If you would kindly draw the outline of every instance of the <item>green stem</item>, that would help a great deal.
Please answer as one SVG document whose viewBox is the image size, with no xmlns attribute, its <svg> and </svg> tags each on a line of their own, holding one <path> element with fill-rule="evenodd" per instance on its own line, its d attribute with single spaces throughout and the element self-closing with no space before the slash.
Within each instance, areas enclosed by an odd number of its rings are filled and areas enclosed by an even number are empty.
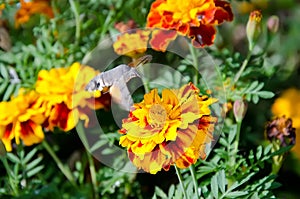
<svg viewBox="0 0 300 199">
<path fill-rule="evenodd" d="M 73 0 L 69 0 L 69 1 L 71 8 L 71 9 L 74 14 L 75 18 L 76 30 L 75 29 L 76 33 L 75 31 L 76 44 L 80 43 L 79 42 L 81 32 L 80 34 L 80 18 L 79 14 L 78 9 L 74 1 Z"/>
<path fill-rule="evenodd" d="M 76 186 L 76 184 L 72 174 L 69 168 L 69 167 L 64 166 L 63 164 L 57 156 L 46 140 L 45 139 L 42 143 L 43 146 L 50 155 L 54 160 L 56 163 L 58 167 L 64 175 L 70 182 L 72 185 Z"/>
<path fill-rule="evenodd" d="M 271 174 L 277 174 L 279 171 L 282 165 L 284 158 L 284 154 L 280 154 L 280 155 L 273 156 L 273 161 Z M 272 152 L 278 151 L 280 148 L 280 143 L 277 142 L 279 141 L 273 141 L 272 143 L 273 147 L 272 148 Z"/>
<path fill-rule="evenodd" d="M 95 199 L 99 198 L 97 192 L 97 186 L 98 188 L 97 184 L 96 173 L 94 162 L 90 152 L 88 150 L 87 152 L 87 156 L 89 164 L 89 168 L 91 176 L 91 178 L 93 186 L 94 196 L 96 197 L 94 197 Z"/>
<path fill-rule="evenodd" d="M 6 172 L 8 176 L 8 179 L 9 183 L 14 195 L 17 196 L 19 195 L 18 188 L 17 189 L 18 184 L 17 184 L 12 176 L 12 172 L 9 167 L 6 157 L 2 157 L 4 158 L 0 158 L 5 168 Z"/>
<path fill-rule="evenodd" d="M 241 122 L 237 122 L 237 126 L 236 137 L 234 143 L 234 161 L 235 159 L 235 157 L 238 151 L 238 147 L 239 143 L 240 135 L 241 126 L 242 122 L 240 121 Z M 235 163 L 235 161 L 233 162 Z"/>
<path fill-rule="evenodd" d="M 283 160 L 282 155 L 277 155 L 280 157 L 277 157 L 279 161 L 280 158 L 280 161 L 279 162 L 275 162 L 274 160 L 274 156 L 273 158 L 273 161 L 271 174 L 277 174 L 279 171 L 282 165 L 282 161 L 283 163 L 282 158 Z"/>
<path fill-rule="evenodd" d="M 199 75 L 199 69 L 198 64 L 199 66 L 197 53 L 195 47 L 191 44 L 189 44 L 189 47 L 191 54 L 193 62 L 193 66 L 195 67 L 196 71 L 193 77 L 193 83 L 196 87 L 198 85 Z"/>
<path fill-rule="evenodd" d="M 196 166 L 192 165 L 189 167 L 192 177 L 194 186 L 196 195 L 199 199 L 200 195 L 199 197 L 198 187 L 198 184 L 195 171 L 195 167 Z"/>
<path fill-rule="evenodd" d="M 236 75 L 235 75 L 234 79 L 233 84 L 236 84 L 240 77 L 244 71 L 251 57 L 252 53 L 252 51 L 248 51 L 248 53 L 245 60 L 244 61 L 240 69 Z"/>
<path fill-rule="evenodd" d="M 84 127 L 83 129 L 82 123 L 81 123 L 77 125 L 77 132 L 83 144 L 86 149 L 86 152 L 89 164 L 89 168 L 92 182 L 94 195 L 96 199 L 99 198 L 97 193 L 97 183 L 96 172 L 94 163 L 93 158 L 91 154 L 90 149 L 88 142 L 88 141 L 84 132 Z"/>
<path fill-rule="evenodd" d="M 236 136 L 235 138 L 233 151 L 232 155 L 230 159 L 230 166 L 232 169 L 232 175 L 235 171 L 236 157 L 237 156 L 239 143 L 240 137 L 240 133 L 242 121 L 240 121 L 238 122 L 237 123 Z M 228 179 L 228 186 L 230 187 L 234 182 L 233 183 L 232 179 Z"/>
<path fill-rule="evenodd" d="M 176 172 L 180 185 L 183 192 L 184 198 L 187 199 L 188 199 L 185 187 L 184 188 L 183 180 L 180 170 L 178 169 L 176 165 L 174 165 Z"/>
</svg>

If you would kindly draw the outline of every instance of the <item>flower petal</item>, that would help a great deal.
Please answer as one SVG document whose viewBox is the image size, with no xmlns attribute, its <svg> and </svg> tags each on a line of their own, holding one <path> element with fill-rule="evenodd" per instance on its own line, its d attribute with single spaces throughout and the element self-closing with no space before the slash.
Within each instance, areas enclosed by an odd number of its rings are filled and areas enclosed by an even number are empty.
<svg viewBox="0 0 300 199">
<path fill-rule="evenodd" d="M 177 35 L 177 33 L 178 32 L 169 30 L 155 29 L 157 30 L 153 30 L 151 39 L 149 43 L 150 43 L 151 47 L 155 50 L 165 52 L 170 42 L 176 39 Z"/>
</svg>

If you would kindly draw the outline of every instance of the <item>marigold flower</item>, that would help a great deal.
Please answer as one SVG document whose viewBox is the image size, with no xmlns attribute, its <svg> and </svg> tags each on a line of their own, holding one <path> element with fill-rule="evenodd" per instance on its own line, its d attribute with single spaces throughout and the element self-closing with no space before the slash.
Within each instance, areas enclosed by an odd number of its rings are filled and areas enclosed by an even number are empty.
<svg viewBox="0 0 300 199">
<path fill-rule="evenodd" d="M 294 88 L 290 88 L 290 89 L 285 90 L 274 102 L 271 109 L 274 116 L 279 117 L 281 117 L 285 115 L 287 118 L 291 118 L 293 122 L 293 127 L 296 128 L 296 132 L 298 133 L 300 129 L 300 111 L 299 113 L 300 105 L 300 100 L 299 102 L 300 96 L 300 90 Z M 300 157 L 300 136 L 296 136 L 296 143 L 294 147 L 293 146 L 292 151 L 294 151 L 298 157 L 299 159 Z"/>
<path fill-rule="evenodd" d="M 46 114 L 49 117 L 47 121 L 47 128 L 51 130 L 56 126 L 66 131 L 74 128 L 78 121 L 80 119 L 85 121 L 85 126 L 89 125 L 88 109 L 97 109 L 107 107 L 110 103 L 109 95 L 101 95 L 101 92 L 91 93 L 84 90 L 85 86 L 88 81 L 97 75 L 97 71 L 87 66 L 82 66 L 77 62 L 66 68 L 54 68 L 49 71 L 41 70 L 38 75 L 38 79 L 36 83 L 36 90 L 47 103 L 48 108 Z"/>
<path fill-rule="evenodd" d="M 120 33 L 124 33 L 132 31 L 135 29 L 136 29 L 137 26 L 134 20 L 130 19 L 132 20 L 127 21 L 127 23 L 121 22 L 119 22 L 114 25 L 115 29 L 117 29 Z"/>
<path fill-rule="evenodd" d="M 164 89 L 160 98 L 157 89 L 152 90 L 151 92 L 145 95 L 143 101 L 133 105 L 133 110 L 130 111 L 128 118 L 123 120 L 122 128 L 119 132 L 123 134 L 120 139 L 120 146 L 127 147 L 129 158 L 138 168 L 150 173 L 154 174 L 162 169 L 168 170 L 170 166 L 175 164 L 180 168 L 185 168 L 196 162 L 199 157 L 203 159 L 207 156 L 205 150 L 206 144 L 211 142 L 213 138 L 212 134 L 217 120 L 215 117 L 211 116 L 211 112 L 208 106 L 218 100 L 204 96 L 199 96 L 199 90 L 191 83 L 181 87 L 180 89 Z"/>
<path fill-rule="evenodd" d="M 54 13 L 50 5 L 49 4 L 48 0 L 38 0 L 28 1 L 20 0 L 20 9 L 16 12 L 15 17 L 15 26 L 18 27 L 22 24 L 23 24 L 29 21 L 30 17 L 35 14 L 42 14 L 50 18 L 52 18 L 54 17 Z"/>
<path fill-rule="evenodd" d="M 280 144 L 280 146 L 294 145 L 295 143 L 296 134 L 295 133 L 295 128 L 293 128 L 292 121 L 290 118 L 286 118 L 284 115 L 283 117 L 279 117 L 273 120 L 267 124 L 266 129 L 267 138 L 271 141 L 276 140 L 278 140 Z"/>
<path fill-rule="evenodd" d="M 125 33 L 119 36 L 118 36 L 117 40 L 113 45 L 114 50 L 117 54 L 122 55 L 126 55 L 135 58 L 146 51 L 149 38 L 149 34 L 152 32 L 149 30 L 137 30 L 136 32 L 130 33 Z"/>
<path fill-rule="evenodd" d="M 294 88 L 292 88 L 285 90 L 280 96 L 280 97 L 275 100 L 271 108 L 273 115 L 280 117 L 284 115 L 289 118 L 292 118 L 294 127 L 296 128 L 300 128 L 300 111 L 299 113 L 300 105 L 300 100 L 299 102 L 300 96 L 300 90 L 298 90 Z"/>
<path fill-rule="evenodd" d="M 231 21 L 233 18 L 233 14 L 229 3 L 225 1 L 219 0 L 200 0 L 202 1 L 194 0 L 190 1 L 168 0 L 157 0 L 152 4 L 147 20 L 147 27 L 154 28 L 159 28 L 169 30 L 176 30 L 179 34 L 189 36 L 193 41 L 193 45 L 196 47 L 201 47 L 213 44 L 216 32 L 215 26 L 220 24 L 226 21 Z M 166 36 L 165 39 L 171 39 Z M 163 38 L 160 38 L 161 41 Z"/>
<path fill-rule="evenodd" d="M 1 11 L 5 9 L 5 5 L 6 4 L 2 3 L 0 5 L 0 14 L 1 12 Z"/>
<path fill-rule="evenodd" d="M 0 102 L 0 110 L 1 114 L 0 119 L 0 137 L 5 146 L 7 151 L 11 151 L 12 147 L 11 143 L 14 138 L 16 143 L 16 144 L 20 144 L 20 139 L 27 146 L 41 142 L 44 138 L 44 134 L 42 129 L 42 125 L 46 118 L 45 114 L 46 107 L 44 103 L 39 99 L 39 95 L 34 91 L 25 92 L 22 88 L 19 95 L 8 102 Z"/>
</svg>

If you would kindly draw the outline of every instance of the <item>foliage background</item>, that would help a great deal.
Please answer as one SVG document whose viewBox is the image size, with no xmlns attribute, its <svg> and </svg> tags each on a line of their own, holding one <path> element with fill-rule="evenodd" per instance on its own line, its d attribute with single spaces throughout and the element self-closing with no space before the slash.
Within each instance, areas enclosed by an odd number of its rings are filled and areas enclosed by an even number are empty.
<svg viewBox="0 0 300 199">
<path fill-rule="evenodd" d="M 1 101 L 8 101 L 11 95 L 16 94 L 20 87 L 33 88 L 36 80 L 38 71 L 42 69 L 49 69 L 69 66 L 76 61 L 81 61 L 87 53 L 91 51 L 108 35 L 113 35 L 117 33 L 113 25 L 117 22 L 133 19 L 140 27 L 144 27 L 147 15 L 152 1 L 122 0 L 113 0 L 109 1 L 101 0 L 52 0 L 51 5 L 55 11 L 55 18 L 49 20 L 41 16 L 35 16 L 27 23 L 18 28 L 14 27 L 14 14 L 17 8 L 16 6 L 7 6 L 2 17 L 6 20 L 13 47 L 9 52 L 0 51 L 0 75 L 1 79 L 0 92 Z M 246 48 L 247 42 L 244 30 L 251 10 L 257 8 L 262 10 L 264 24 L 269 16 L 276 15 L 280 17 L 280 28 L 263 57 L 259 61 L 264 61 L 262 69 L 254 65 L 249 73 L 249 81 L 257 80 L 264 83 L 264 89 L 274 92 L 276 96 L 271 99 L 261 99 L 257 104 L 249 103 L 248 110 L 242 125 L 240 151 L 248 155 L 250 150 L 264 143 L 265 135 L 263 134 L 266 122 L 272 118 L 271 107 L 275 99 L 286 89 L 292 87 L 300 88 L 299 80 L 300 26 L 300 5 L 296 0 L 252 1 L 232 1 L 235 17 L 233 22 L 227 23 L 220 27 L 215 45 L 207 50 L 226 63 L 228 76 L 237 72 L 240 63 L 246 55 Z M 62 133 L 58 131 L 52 134 L 47 134 L 46 138 L 54 149 L 61 160 L 68 163 L 77 179 L 77 189 L 73 189 L 73 185 L 65 180 L 63 175 L 57 171 L 56 165 L 42 146 L 35 146 L 18 149 L 14 156 L 9 157 L 9 164 L 18 176 L 23 175 L 30 162 L 32 168 L 40 168 L 27 175 L 24 188 L 20 190 L 22 194 L 16 198 L 49 197 L 76 198 L 80 197 L 87 198 L 91 197 L 92 188 L 89 180 L 86 155 L 82 152 L 84 148 L 76 132 Z M 177 184 L 178 180 L 173 169 L 168 172 L 161 172 L 156 175 L 152 175 L 144 173 L 135 175 L 120 173 L 97 162 L 97 179 L 99 183 L 98 191 L 102 194 L 102 198 L 121 198 L 125 197 L 140 198 L 151 198 L 158 186 L 167 193 L 171 184 Z M 299 168 L 300 152 L 299 148 L 290 153 L 278 175 L 277 182 L 281 183 L 281 187 L 274 191 L 277 198 L 297 198 L 299 193 L 300 172 Z M 0 190 L 3 197 L 9 198 L 6 174 L 1 173 Z M 14 69 L 21 80 L 11 84 L 9 73 L 10 68 Z M 107 116 L 109 122 L 111 115 L 101 110 L 99 114 Z M 300 140 L 298 136 L 296 145 L 300 145 Z M 3 164 L 0 169 L 4 171 Z M 113 133 L 109 134 L 114 139 Z M 43 175 L 39 171 L 43 169 Z M 262 39 L 261 43 L 266 42 Z"/>
</svg>

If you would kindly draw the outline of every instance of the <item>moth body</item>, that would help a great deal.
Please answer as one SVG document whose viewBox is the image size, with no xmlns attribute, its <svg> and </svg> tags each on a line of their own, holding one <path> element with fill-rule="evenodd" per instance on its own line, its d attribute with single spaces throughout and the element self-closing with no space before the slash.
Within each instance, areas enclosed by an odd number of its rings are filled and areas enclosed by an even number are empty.
<svg viewBox="0 0 300 199">
<path fill-rule="evenodd" d="M 129 91 L 126 83 L 131 79 L 135 77 L 140 77 L 140 75 L 136 69 L 146 63 L 151 61 L 152 57 L 151 55 L 145 55 L 134 62 L 127 65 L 126 64 L 122 64 L 110 70 L 101 73 L 92 79 L 86 86 L 85 90 L 90 91 L 94 91 L 98 90 L 102 91 L 105 87 L 109 87 L 109 92 L 111 95 L 113 100 L 119 104 L 123 108 L 126 110 L 129 110 L 133 103 L 133 101 Z"/>
<path fill-rule="evenodd" d="M 93 91 L 98 90 L 102 91 L 105 87 L 109 87 L 113 85 L 113 84 L 121 79 L 124 79 L 126 83 L 131 79 L 135 77 L 140 77 L 140 76 L 135 68 L 128 66 L 129 65 L 122 64 L 110 70 L 101 73 L 91 80 L 86 87 L 86 90 L 89 91 Z"/>
</svg>

